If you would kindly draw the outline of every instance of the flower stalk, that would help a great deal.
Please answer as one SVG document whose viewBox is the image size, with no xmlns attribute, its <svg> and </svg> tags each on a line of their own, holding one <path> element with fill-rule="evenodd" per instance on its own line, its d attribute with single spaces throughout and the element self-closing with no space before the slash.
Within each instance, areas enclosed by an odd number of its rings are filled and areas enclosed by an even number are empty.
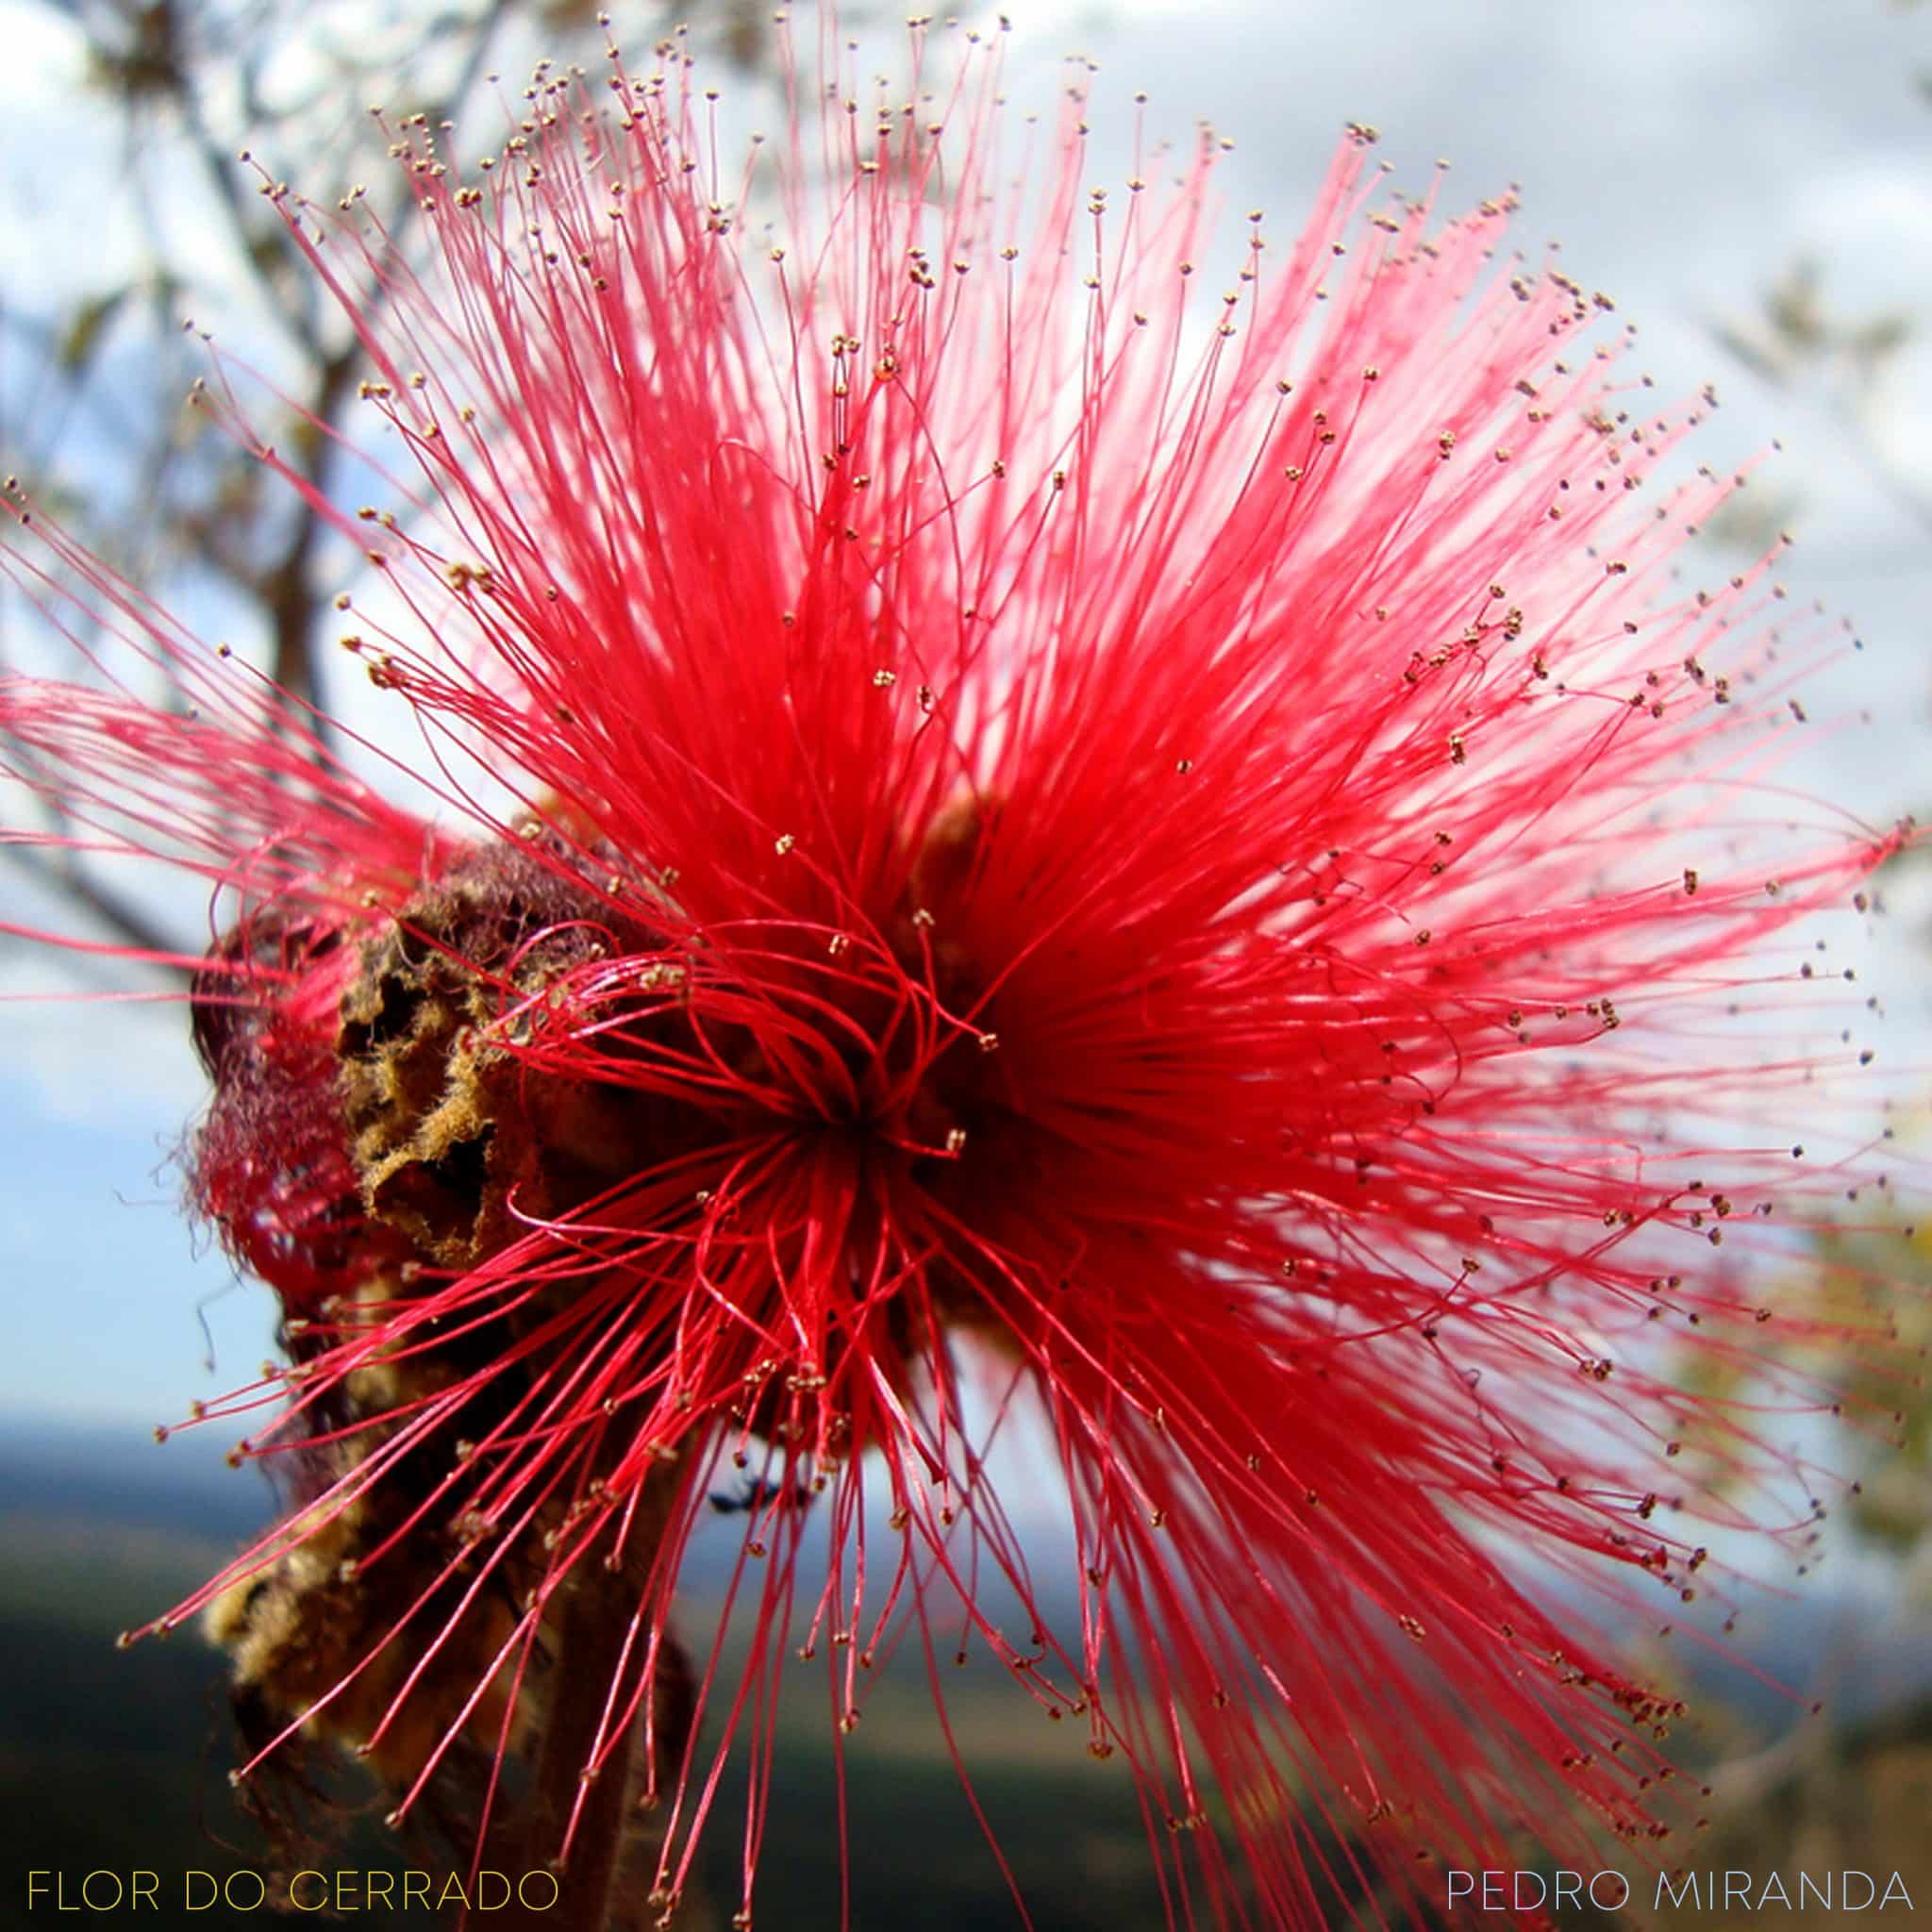
<svg viewBox="0 0 1932 1932">
<path fill-rule="evenodd" d="M 675 1926 L 681 1932 L 702 1932 L 708 1920 L 701 1907 L 681 1897 L 675 1905 L 658 1892 L 656 1877 L 662 1840 L 659 1793 L 690 1749 L 692 1695 L 682 1656 L 670 1641 L 661 1646 L 648 1700 L 613 1737 L 606 1736 L 609 1661 L 633 1647 L 638 1598 L 636 1580 L 593 1565 L 578 1571 L 566 1585 L 564 1608 L 552 1626 L 551 1689 L 544 1701 L 541 1738 L 523 1823 L 520 1871 L 554 1870 L 559 1885 L 555 1904 L 508 1922 L 516 1932 L 549 1932 L 559 1924 L 597 1932 L 645 1932 L 645 1927 Z"/>
</svg>

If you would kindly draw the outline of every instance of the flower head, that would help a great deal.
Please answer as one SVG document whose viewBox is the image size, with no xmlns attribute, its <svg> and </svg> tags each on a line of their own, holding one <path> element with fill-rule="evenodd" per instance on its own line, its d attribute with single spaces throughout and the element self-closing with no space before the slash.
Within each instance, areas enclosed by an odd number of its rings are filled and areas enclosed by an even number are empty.
<svg viewBox="0 0 1932 1932">
<path fill-rule="evenodd" d="M 214 1412 L 269 1409 L 245 1452 L 291 1470 L 286 1518 L 193 1600 L 232 1647 L 264 1764 L 302 1735 L 353 1744 L 411 1810 L 460 1787 L 477 1832 L 529 1812 L 546 1849 L 594 1858 L 599 1809 L 661 1799 L 641 1880 L 673 1911 L 732 1742 L 750 1740 L 745 1914 L 766 1798 L 773 1689 L 802 1655 L 849 1731 L 891 1645 L 991 1655 L 1028 1707 L 1129 1766 L 1152 1822 L 1175 1921 L 1310 1924 L 1367 1874 L 1415 1886 L 1418 1853 L 1493 1866 L 1516 1825 L 1560 1848 L 1590 1812 L 1631 1838 L 1658 1833 L 1666 1711 L 1539 1582 L 1570 1572 L 1691 1592 L 1697 1516 L 1741 1522 L 1737 1478 L 1780 1468 L 1764 1407 L 1827 1399 L 1779 1376 L 1763 1286 L 1718 1244 L 1726 1224 L 1843 1182 L 1794 1160 L 1786 1123 L 1832 1068 L 1748 1020 L 1796 1006 L 1797 924 L 1841 901 L 1895 841 L 1772 791 L 1798 723 L 1761 568 L 1694 592 L 1671 573 L 1728 481 L 1650 484 L 1703 411 L 1659 408 L 1589 292 L 1503 252 L 1508 210 L 1384 198 L 1354 129 L 1298 237 L 1252 224 L 1225 287 L 1207 275 L 1210 139 L 1174 184 L 1089 188 L 1079 90 L 1032 183 L 1005 172 L 989 47 L 900 92 L 799 91 L 769 239 L 764 174 L 724 175 L 689 64 L 675 49 L 594 110 L 575 78 L 541 75 L 504 150 L 466 172 L 420 121 L 394 134 L 434 245 L 419 269 L 351 203 L 326 218 L 273 191 L 368 351 L 367 394 L 409 480 L 357 523 L 384 589 L 345 645 L 421 726 L 436 824 L 384 803 L 358 747 L 93 572 L 189 706 L 41 683 L 0 686 L 0 724 L 108 838 L 173 855 L 220 889 L 223 938 L 200 967 L 192 1013 L 215 1094 L 191 1159 L 193 1200 L 282 1303 L 288 1368 Z M 744 1474 L 735 1595 L 755 1607 L 742 1681 L 675 1649 L 675 1578 L 722 1457 Z M 1063 1527 L 1034 1547 L 993 1491 L 989 1441 L 1017 1429 L 1063 1481 Z M 1742 1374 L 1736 1403 L 1671 1385 L 1657 1321 Z"/>
</svg>

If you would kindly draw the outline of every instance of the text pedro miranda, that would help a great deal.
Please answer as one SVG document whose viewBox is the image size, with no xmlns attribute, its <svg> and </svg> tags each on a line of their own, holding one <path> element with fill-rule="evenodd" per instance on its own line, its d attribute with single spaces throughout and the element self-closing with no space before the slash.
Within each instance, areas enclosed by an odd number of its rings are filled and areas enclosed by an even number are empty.
<svg viewBox="0 0 1932 1932">
<path fill-rule="evenodd" d="M 1668 1907 L 1726 1914 L 1797 1910 L 1858 1911 L 1897 1907 L 1910 1914 L 1914 1903 L 1900 1873 L 1873 1874 L 1857 1870 L 1790 1874 L 1713 1870 L 1643 1874 L 1636 1883 L 1620 1871 L 1451 1870 L 1446 1874 L 1446 1906 L 1452 1913 L 1507 1913 L 1592 1907 L 1597 1913 L 1611 1913 L 1633 1906 L 1656 1911 Z"/>
<path fill-rule="evenodd" d="M 325 1913 L 412 1910 L 432 1912 L 458 1906 L 474 1912 L 489 1912 L 517 1906 L 527 1911 L 546 1912 L 558 1903 L 559 1889 L 556 1874 L 543 1869 L 514 1874 L 485 1869 L 462 1876 L 414 1870 L 307 1870 L 266 1877 L 248 1868 L 221 1873 L 193 1869 L 169 1874 L 150 1870 L 77 1872 L 42 1869 L 26 1873 L 26 1907 L 29 1911 L 105 1913 L 150 1910 Z"/>
</svg>

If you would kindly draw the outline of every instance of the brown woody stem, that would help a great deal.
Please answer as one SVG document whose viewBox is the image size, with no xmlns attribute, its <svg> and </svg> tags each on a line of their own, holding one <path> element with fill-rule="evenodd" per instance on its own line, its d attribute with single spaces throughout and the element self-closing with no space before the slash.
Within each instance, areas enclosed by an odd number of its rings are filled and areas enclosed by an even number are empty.
<svg viewBox="0 0 1932 1932">
<path fill-rule="evenodd" d="M 688 1666 L 667 1637 L 660 1643 L 655 1676 L 625 1735 L 608 1754 L 586 1790 L 584 1774 L 599 1742 L 611 1678 L 638 1605 L 633 1580 L 588 1564 L 573 1580 L 548 1639 L 553 1654 L 547 1675 L 551 1688 L 542 1714 L 542 1734 L 523 1847 L 522 1872 L 555 1871 L 559 1893 L 547 1910 L 534 1909 L 545 1889 L 531 1886 L 532 1904 L 493 1922 L 507 1932 L 643 1932 L 665 1922 L 665 1910 L 650 1902 L 660 1837 L 639 1806 L 655 1769 L 661 1773 L 682 1761 L 692 1718 Z M 565 1860 L 556 1861 L 581 1793 L 582 1805 Z M 658 1764 L 645 1762 L 646 1709 Z M 680 1910 L 675 1923 L 695 1932 L 697 1917 Z"/>
</svg>

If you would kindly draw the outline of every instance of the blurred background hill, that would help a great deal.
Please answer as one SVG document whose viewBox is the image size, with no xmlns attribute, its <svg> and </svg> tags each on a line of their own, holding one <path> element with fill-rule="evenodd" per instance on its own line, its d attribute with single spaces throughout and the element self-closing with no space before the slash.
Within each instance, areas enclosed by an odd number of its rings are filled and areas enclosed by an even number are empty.
<svg viewBox="0 0 1932 1932">
<path fill-rule="evenodd" d="M 222 1658 L 192 1630 L 119 1651 L 116 1633 L 157 1615 L 216 1569 L 268 1515 L 268 1491 L 258 1471 L 228 1471 L 215 1441 L 184 1437 L 158 1450 L 110 1428 L 0 1426 L 0 1924 L 23 1925 L 27 1870 L 158 1872 L 164 1908 L 127 1919 L 167 1932 L 269 1924 L 271 1914 L 178 1909 L 179 1875 L 191 1868 L 221 1874 L 260 1863 L 264 1844 L 235 1807 L 226 1774 L 236 1758 Z M 1724 1795 L 1697 1867 L 1901 1873 L 1914 1898 L 1932 1910 L 1932 1646 L 1870 1590 L 1817 1590 L 1739 1635 L 1736 1662 L 1689 1660 L 1684 1683 L 1707 1714 L 1675 1742 L 1686 1768 L 1727 1767 Z M 1004 1674 L 983 1663 L 948 1676 L 948 1711 L 978 1794 L 1040 1932 L 1158 1932 L 1168 1924 L 1153 1881 L 1143 1824 L 1125 1775 L 1090 1760 L 1072 1726 L 1044 1726 Z M 948 1932 L 1022 1924 L 932 1720 L 923 1661 L 909 1644 L 896 1655 L 847 1750 L 854 1925 L 867 1932 L 915 1924 Z M 822 1698 L 795 1693 L 777 1759 L 758 1924 L 778 1932 L 835 1932 L 839 1922 L 840 1861 L 832 1762 Z M 361 1810 L 324 1870 L 450 1869 L 398 1847 L 346 1783 L 337 1796 Z M 692 1628 L 705 1628 L 733 1554 L 731 1536 L 701 1539 L 690 1584 Z M 717 1895 L 732 1896 L 736 1837 L 728 1806 L 708 1847 Z M 1753 1920 L 1686 1908 L 1661 1923 L 1710 1928 Z M 1605 1854 L 1648 1897 L 1648 1880 L 1627 1854 Z M 1829 1690 L 1828 1719 L 1811 1721 L 1804 1692 Z M 394 1915 L 403 1924 L 434 1922 L 419 1911 Z"/>
</svg>

